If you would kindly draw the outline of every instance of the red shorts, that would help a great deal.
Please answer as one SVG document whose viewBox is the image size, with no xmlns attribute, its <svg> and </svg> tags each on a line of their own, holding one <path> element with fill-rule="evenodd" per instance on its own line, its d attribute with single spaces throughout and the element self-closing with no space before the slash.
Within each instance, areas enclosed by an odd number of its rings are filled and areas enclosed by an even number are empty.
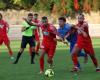
<svg viewBox="0 0 100 80">
<path fill-rule="evenodd" d="M 3 35 L 5 36 L 0 36 L 0 45 L 2 45 L 3 41 L 5 45 L 7 45 L 11 42 L 10 41 L 7 35 Z"/>
<path fill-rule="evenodd" d="M 42 43 L 41 48 L 45 50 L 45 54 L 46 52 L 49 58 L 53 58 L 54 56 L 54 55 L 56 48 L 56 44 L 43 44 Z"/>
<path fill-rule="evenodd" d="M 35 39 L 36 41 L 40 41 L 40 39 L 38 31 L 36 29 L 35 34 Z"/>
<path fill-rule="evenodd" d="M 88 54 L 94 54 L 94 50 L 91 42 L 77 42 L 76 45 L 78 47 L 81 49 L 85 49 L 83 50 Z"/>
</svg>

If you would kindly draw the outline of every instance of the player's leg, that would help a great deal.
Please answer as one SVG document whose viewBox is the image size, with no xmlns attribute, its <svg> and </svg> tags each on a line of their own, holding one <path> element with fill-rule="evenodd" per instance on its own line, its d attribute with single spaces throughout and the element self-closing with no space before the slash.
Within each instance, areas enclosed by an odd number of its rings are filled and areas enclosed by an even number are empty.
<svg viewBox="0 0 100 80">
<path fill-rule="evenodd" d="M 14 57 L 13 58 L 13 54 L 12 50 L 10 46 L 10 41 L 7 35 L 6 36 L 5 35 L 3 39 L 4 41 L 4 42 L 8 49 L 9 53 L 9 54 L 12 60 Z"/>
<path fill-rule="evenodd" d="M 14 64 L 17 64 L 19 60 L 19 59 L 21 56 L 24 50 L 25 49 L 28 42 L 26 37 L 24 35 L 22 38 L 21 47 L 18 53 L 15 61 Z"/>
<path fill-rule="evenodd" d="M 29 46 L 29 51 L 31 57 L 32 50 L 31 46 L 30 48 Z M 35 35 L 33 35 L 33 42 L 35 38 Z"/>
<path fill-rule="evenodd" d="M 24 48 L 20 48 L 20 49 L 17 55 L 16 59 L 13 64 L 17 64 L 19 60 L 19 59 L 21 56 L 24 50 Z"/>
<path fill-rule="evenodd" d="M 48 52 L 48 58 L 47 62 L 49 63 L 49 68 L 52 68 L 53 64 L 53 58 L 55 53 L 56 47 L 57 46 L 51 46 L 51 47 Z"/>
<path fill-rule="evenodd" d="M 44 58 L 46 51 L 43 47 L 41 50 L 40 59 L 40 74 L 44 72 Z"/>
<path fill-rule="evenodd" d="M 37 43 L 35 49 L 37 55 L 39 55 L 38 50 L 39 52 L 40 45 L 40 41 L 38 32 L 36 30 L 35 35 L 36 33 L 35 37 L 36 43 Z"/>
<path fill-rule="evenodd" d="M 74 62 L 74 67 L 72 71 L 78 71 L 78 66 L 77 68 L 78 60 L 78 56 L 80 50 L 81 50 L 76 44 L 73 49 L 71 55 L 72 53 L 71 57 L 72 57 L 73 64 Z"/>
<path fill-rule="evenodd" d="M 40 45 L 40 41 L 36 41 L 37 44 L 36 45 L 35 50 L 37 55 L 39 55 L 38 50 L 39 52 Z"/>
<path fill-rule="evenodd" d="M 87 53 L 86 53 L 81 50 L 80 49 L 78 56 L 79 57 L 84 57 L 84 63 L 87 63 L 88 59 L 88 57 Z"/>
<path fill-rule="evenodd" d="M 31 53 L 31 64 L 34 64 L 35 52 L 35 39 L 34 41 L 32 36 L 29 40 L 29 44 L 32 52 Z"/>
<path fill-rule="evenodd" d="M 70 53 L 72 53 L 72 51 L 75 45 L 75 42 L 73 43 L 72 42 L 70 43 Z M 80 69 L 81 69 L 81 65 L 80 65 L 79 60 L 77 66 Z M 79 55 L 79 54 L 78 54 Z M 79 56 L 78 56 L 79 57 Z"/>
<path fill-rule="evenodd" d="M 99 72 L 100 72 L 100 70 L 97 59 L 95 56 L 94 50 L 92 45 L 89 46 L 88 44 L 88 48 L 84 48 L 85 52 L 88 53 L 93 63 L 96 68 L 96 71 Z"/>
</svg>

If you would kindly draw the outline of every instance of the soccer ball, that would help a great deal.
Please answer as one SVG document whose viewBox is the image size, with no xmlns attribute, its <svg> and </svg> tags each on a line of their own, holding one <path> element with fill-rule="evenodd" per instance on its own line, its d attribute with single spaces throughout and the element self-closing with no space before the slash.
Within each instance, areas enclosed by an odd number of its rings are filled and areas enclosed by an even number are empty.
<svg viewBox="0 0 100 80">
<path fill-rule="evenodd" d="M 47 69 L 45 72 L 45 76 L 48 77 L 53 77 L 54 75 L 54 71 L 51 69 Z"/>
</svg>

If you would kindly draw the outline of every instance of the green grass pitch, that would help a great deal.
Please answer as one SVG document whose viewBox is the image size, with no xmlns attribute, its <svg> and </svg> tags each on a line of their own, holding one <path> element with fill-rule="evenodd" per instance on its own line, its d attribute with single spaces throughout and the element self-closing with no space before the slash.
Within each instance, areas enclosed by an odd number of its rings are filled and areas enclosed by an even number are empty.
<svg viewBox="0 0 100 80">
<path fill-rule="evenodd" d="M 39 73 L 39 56 L 36 56 L 35 60 L 35 64 L 30 64 L 30 56 L 28 52 L 28 48 L 26 49 L 20 59 L 18 64 L 12 64 L 13 61 L 10 58 L 8 54 L 8 52 L 5 46 L 3 45 L 4 46 L 0 46 L 0 80 L 45 80 L 44 75 L 37 74 Z M 69 52 L 69 48 L 65 45 L 61 43 L 58 43 L 57 50 L 56 48 L 56 53 L 54 59 L 54 68 L 55 76 L 50 80 L 100 80 L 100 73 L 98 73 L 96 72 L 93 64 L 92 63 L 90 57 L 87 64 L 85 66 L 83 62 L 84 60 L 84 58 L 79 58 L 81 65 L 83 70 L 76 75 L 75 74 L 70 72 L 70 71 L 72 68 L 73 67 Z M 98 60 L 98 61 L 100 65 L 100 39 L 92 39 L 94 48 L 96 53 L 96 56 Z M 12 41 L 11 44 L 12 49 L 14 53 L 14 57 L 16 57 L 16 53 L 18 52 L 20 45 L 20 41 Z M 48 65 L 46 61 L 46 56 L 45 58 L 45 69 L 48 69 Z"/>
</svg>

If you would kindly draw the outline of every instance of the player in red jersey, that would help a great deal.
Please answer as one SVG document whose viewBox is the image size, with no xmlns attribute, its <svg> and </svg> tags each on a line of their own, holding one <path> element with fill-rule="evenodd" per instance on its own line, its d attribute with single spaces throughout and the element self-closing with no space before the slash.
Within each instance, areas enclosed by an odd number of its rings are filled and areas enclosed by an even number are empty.
<svg viewBox="0 0 100 80">
<path fill-rule="evenodd" d="M 1 46 L 3 42 L 7 47 L 9 51 L 9 54 L 12 60 L 13 59 L 14 59 L 13 55 L 12 57 L 13 53 L 10 46 L 10 42 L 8 37 L 7 34 L 9 30 L 9 26 L 7 22 L 4 20 L 3 21 L 3 17 L 1 13 L 0 14 L 0 44 Z"/>
<path fill-rule="evenodd" d="M 77 54 L 78 55 L 80 50 L 83 49 L 84 49 L 85 53 L 87 53 L 90 57 L 91 58 L 93 63 L 96 68 L 96 72 L 100 72 L 100 68 L 98 67 L 98 63 L 96 58 L 95 55 L 92 43 L 89 33 L 88 28 L 88 23 L 84 21 L 84 15 L 83 14 L 79 14 L 78 19 L 78 23 L 75 27 L 77 30 L 78 35 L 77 36 L 77 40 L 76 45 L 75 45 L 73 50 L 72 53 L 72 58 L 74 65 L 74 69 L 71 71 L 78 71 L 78 66 L 77 68 L 78 60 L 77 56 L 78 58 Z"/>
<path fill-rule="evenodd" d="M 41 28 L 43 36 L 42 44 L 41 45 L 41 49 L 42 51 L 40 57 L 40 73 L 43 73 L 44 69 L 44 57 L 46 53 L 48 57 L 47 63 L 48 62 L 50 67 L 51 67 L 53 63 L 53 59 L 56 48 L 56 44 L 58 43 L 54 40 L 56 38 L 57 32 L 56 28 L 52 25 L 53 24 L 48 23 L 48 21 L 47 17 L 43 16 L 45 17 L 42 17 L 42 23 Z"/>
<path fill-rule="evenodd" d="M 35 24 L 36 22 L 37 28 L 35 31 L 32 32 L 36 35 L 34 35 L 35 37 L 36 44 L 35 51 L 37 55 L 39 55 L 38 50 L 39 52 L 40 44 L 40 26 L 39 28 L 40 21 L 38 19 L 38 14 L 36 12 L 33 17 L 33 20 L 32 20 Z M 31 47 L 30 50 L 30 55 L 32 51 L 31 52 Z"/>
</svg>

